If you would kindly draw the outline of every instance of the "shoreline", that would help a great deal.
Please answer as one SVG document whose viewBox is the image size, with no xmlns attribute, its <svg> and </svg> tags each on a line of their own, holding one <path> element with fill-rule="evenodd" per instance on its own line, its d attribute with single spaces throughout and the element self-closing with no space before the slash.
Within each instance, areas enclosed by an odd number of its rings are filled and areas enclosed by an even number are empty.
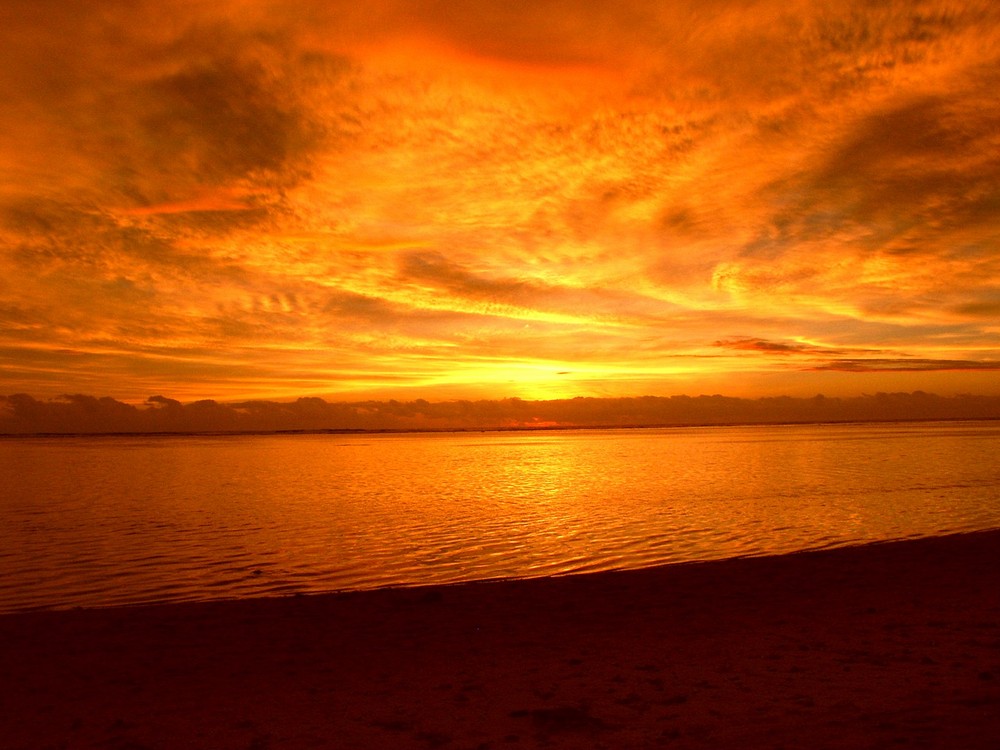
<svg viewBox="0 0 1000 750">
<path fill-rule="evenodd" d="M 779 551 L 753 552 L 729 556 L 674 560 L 654 562 L 641 567 L 626 566 L 530 575 L 516 575 L 480 578 L 381 583 L 366 586 L 311 590 L 300 589 L 277 593 L 248 593 L 244 595 L 213 597 L 192 596 L 185 598 L 157 598 L 82 604 L 47 604 L 27 605 L 9 609 L 0 608 L 0 618 L 21 615 L 152 608 L 208 604 L 223 604 L 250 601 L 263 601 L 379 593 L 387 591 L 402 591 L 417 592 L 427 589 L 447 589 L 466 586 L 516 584 L 524 582 L 584 576 L 599 576 L 647 572 L 761 558 L 786 558 L 845 549 L 860 549 L 930 539 L 957 537 L 981 534 L 1000 533 L 1000 527 L 981 529 L 948 530 L 935 533 L 884 539 L 835 541 L 819 546 Z"/>
<path fill-rule="evenodd" d="M 675 564 L 638 570 L 285 597 L 0 614 L 0 748 L 68 747 L 163 748 L 373 748 L 635 747 L 850 748 L 887 746 L 987 748 L 1000 736 L 1000 530 L 757 557 Z"/>
</svg>

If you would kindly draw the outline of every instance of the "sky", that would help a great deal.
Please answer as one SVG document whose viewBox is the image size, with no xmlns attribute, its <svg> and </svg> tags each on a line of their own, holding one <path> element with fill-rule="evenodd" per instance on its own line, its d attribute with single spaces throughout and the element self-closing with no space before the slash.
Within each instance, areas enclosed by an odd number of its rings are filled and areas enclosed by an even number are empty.
<svg viewBox="0 0 1000 750">
<path fill-rule="evenodd" d="M 193 0 L 3 0 L 0 14 L 0 394 L 89 394 L 139 404 L 155 394 L 171 400 L 558 399 L 718 393 L 742 398 L 918 391 L 1000 395 L 1000 8 L 994 0 L 816 3 L 791 0 L 410 2 Z"/>
</svg>

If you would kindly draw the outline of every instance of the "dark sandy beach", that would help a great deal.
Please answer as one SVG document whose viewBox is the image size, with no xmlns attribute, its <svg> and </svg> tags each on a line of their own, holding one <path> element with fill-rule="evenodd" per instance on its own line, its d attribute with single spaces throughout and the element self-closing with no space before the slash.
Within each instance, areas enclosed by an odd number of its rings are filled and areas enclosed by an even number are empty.
<svg viewBox="0 0 1000 750">
<path fill-rule="evenodd" d="M 632 572 L 278 599 L 8 615 L 0 618 L 0 748 L 103 748 L 135 750 L 166 748 L 649 748 L 1000 748 L 1000 531 L 785 556 L 682 565 Z"/>
</svg>

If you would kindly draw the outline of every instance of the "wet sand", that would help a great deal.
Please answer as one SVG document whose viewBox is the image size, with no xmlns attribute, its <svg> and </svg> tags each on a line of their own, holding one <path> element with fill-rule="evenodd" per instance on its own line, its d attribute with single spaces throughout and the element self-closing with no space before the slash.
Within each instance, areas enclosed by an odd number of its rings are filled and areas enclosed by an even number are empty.
<svg viewBox="0 0 1000 750">
<path fill-rule="evenodd" d="M 0 748 L 170 748 L 650 748 L 1000 748 L 1000 531 L 776 557 L 671 566 L 651 570 L 545 579 L 258 600 L 0 616 Z"/>
</svg>

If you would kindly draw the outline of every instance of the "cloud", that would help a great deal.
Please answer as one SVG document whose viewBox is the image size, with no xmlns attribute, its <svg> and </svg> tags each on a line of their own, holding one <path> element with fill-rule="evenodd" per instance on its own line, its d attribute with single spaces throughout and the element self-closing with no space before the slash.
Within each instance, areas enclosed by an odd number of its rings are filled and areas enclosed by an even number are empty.
<svg viewBox="0 0 1000 750">
<path fill-rule="evenodd" d="M 722 340 L 714 342 L 714 346 L 737 350 L 762 352 L 770 354 L 780 354 L 784 355 L 795 354 L 801 354 L 812 355 L 824 350 L 822 348 L 803 344 L 797 344 L 769 341 L 762 339 L 747 338 L 743 339 Z"/>
<path fill-rule="evenodd" d="M 1000 289 L 991 289 L 984 289 L 978 297 L 959 304 L 955 307 L 955 312 L 960 315 L 976 318 L 984 318 L 988 320 L 994 320 L 1000 318 Z"/>
<path fill-rule="evenodd" d="M 757 338 L 739 338 L 713 342 L 714 346 L 731 350 L 753 352 L 763 355 L 788 358 L 788 367 L 820 372 L 825 371 L 852 373 L 909 373 L 932 372 L 988 372 L 1000 369 L 1000 360 L 991 358 L 955 360 L 922 358 L 904 354 L 885 356 L 892 353 L 885 350 L 825 346 L 810 344 L 770 341 Z"/>
<path fill-rule="evenodd" d="M 853 367 L 851 361 L 974 362 L 994 359 L 1000 167 L 998 77 L 1000 10 L 987 0 L 816 4 L 755 0 L 662 5 L 648 0 L 474 4 L 459 11 L 444 2 L 232 0 L 198 3 L 99 0 L 85 9 L 52 0 L 13 0 L 4 7 L 0 168 L 0 344 L 7 356 L 0 373 L 12 389 L 54 395 L 111 379 L 124 397 L 169 390 L 186 399 L 337 394 L 392 395 L 399 386 L 437 394 L 504 391 L 525 396 L 678 391 L 707 380 L 770 393 L 772 376 L 799 394 L 834 381 L 842 394 L 898 373 L 890 388 L 923 387 L 930 368 Z M 971 369 L 955 368 L 948 391 L 991 387 Z M 803 363 L 848 365 L 806 372 Z"/>
<path fill-rule="evenodd" d="M 596 321 L 609 326 L 642 324 L 655 317 L 662 318 L 678 311 L 678 307 L 672 303 L 627 290 L 595 288 L 575 285 L 568 279 L 553 283 L 526 275 L 519 278 L 489 276 L 489 270 L 471 270 L 474 260 L 465 263 L 449 259 L 439 251 L 422 250 L 400 253 L 399 278 L 405 284 L 430 285 L 446 293 L 445 299 L 459 301 L 456 308 L 488 315 L 500 315 L 554 322 Z"/>
<path fill-rule="evenodd" d="M 144 405 L 129 405 L 111 398 L 73 394 L 43 401 L 21 394 L 0 397 L 0 434 L 177 433 L 284 431 L 343 432 L 373 430 L 531 429 L 543 425 L 548 427 L 790 423 L 1000 417 L 1000 397 L 962 396 L 947 398 L 923 392 L 879 394 L 845 399 L 824 397 L 740 399 L 717 395 L 628 398 L 583 398 L 536 401 L 518 399 L 430 402 L 425 400 L 331 403 L 319 398 L 301 398 L 287 403 L 259 400 L 222 404 L 210 399 L 184 403 L 161 396 L 150 397 Z"/>
<path fill-rule="evenodd" d="M 1000 110 L 991 94 L 1000 82 L 1000 76 L 976 71 L 958 78 L 947 93 L 937 93 L 903 101 L 869 115 L 854 128 L 851 135 L 814 174 L 808 190 L 816 198 L 819 210 L 825 205 L 838 206 L 850 221 L 878 226 L 891 221 L 900 235 L 913 234 L 923 239 L 984 224 L 994 232 L 998 229 L 995 208 L 998 198 L 997 182 L 1000 177 L 1000 159 L 997 155 L 997 133 L 1000 128 Z M 919 243 L 906 243 L 897 250 L 909 254 L 922 252 Z"/>
<path fill-rule="evenodd" d="M 26 140 L 37 151 L 36 196 L 60 196 L 62 200 L 85 201 L 105 211 L 154 215 L 159 206 L 172 213 L 185 204 L 238 212 L 281 201 L 280 193 L 302 180 L 316 154 L 343 134 L 305 99 L 320 84 L 334 89 L 345 71 L 344 59 L 300 49 L 280 30 L 241 25 L 236 16 L 202 19 L 189 13 L 176 15 L 171 22 L 157 26 L 160 14 L 147 4 L 102 3 L 92 15 L 76 19 L 61 5 L 43 23 L 25 6 L 17 10 L 27 38 L 41 41 L 36 51 L 17 45 L 26 64 L 23 79 L 10 78 L 13 105 L 32 115 L 32 128 L 48 140 L 44 144 Z M 74 168 L 75 176 L 58 173 L 59 166 Z M 65 159 L 60 166 L 50 155 Z"/>
</svg>

